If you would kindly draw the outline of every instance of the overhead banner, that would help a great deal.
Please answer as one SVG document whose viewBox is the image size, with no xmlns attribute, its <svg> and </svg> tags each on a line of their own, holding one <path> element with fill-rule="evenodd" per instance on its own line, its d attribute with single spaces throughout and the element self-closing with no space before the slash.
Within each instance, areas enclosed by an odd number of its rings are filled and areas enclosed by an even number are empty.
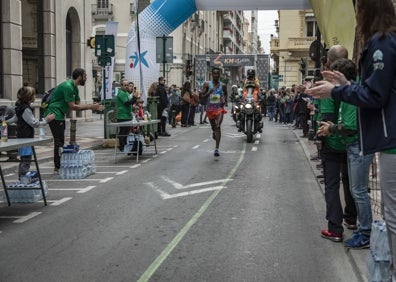
<svg viewBox="0 0 396 282">
<path fill-rule="evenodd" d="M 135 83 L 135 85 L 144 85 L 143 89 L 148 89 L 153 82 L 157 82 L 160 69 L 160 65 L 156 63 L 156 38 L 169 35 L 174 30 L 196 11 L 195 0 L 157 0 L 152 3 L 138 15 L 138 19 L 140 39 L 140 53 L 138 48 L 137 31 L 137 23 L 133 22 L 128 33 L 128 38 L 127 43 L 126 54 L 125 77 Z M 142 93 L 145 100 L 146 93 Z"/>
<path fill-rule="evenodd" d="M 355 28 L 356 24 L 355 17 L 355 13 L 353 4 L 353 0 L 311 0 L 312 9 L 314 10 L 315 17 L 320 29 L 323 38 L 328 48 L 329 47 L 340 44 L 348 49 L 350 57 L 351 58 L 353 54 L 353 50 L 355 34 Z"/>
<path fill-rule="evenodd" d="M 311 6 L 309 0 L 243 0 L 245 1 L 237 0 L 196 0 L 196 6 L 198 10 L 228 11 L 233 10 L 233 11 L 238 10 L 286 10 L 307 9 L 311 9 Z"/>
<path fill-rule="evenodd" d="M 133 22 L 128 33 L 126 52 L 125 77 L 135 83 L 135 85 L 143 85 L 142 90 L 147 89 L 152 83 L 157 81 L 160 74 L 160 65 L 156 63 L 156 38 L 169 35 L 174 30 L 194 13 L 198 10 L 218 10 L 222 11 L 237 10 L 258 10 L 299 9 L 307 9 L 311 8 L 309 0 L 219 0 L 155 0 L 138 15 L 138 22 Z M 235 66 L 242 62 L 222 61 L 220 57 L 217 62 L 224 65 L 228 64 Z M 140 49 L 138 48 L 137 25 L 139 27 Z M 142 93 L 144 98 L 146 93 Z"/>
</svg>

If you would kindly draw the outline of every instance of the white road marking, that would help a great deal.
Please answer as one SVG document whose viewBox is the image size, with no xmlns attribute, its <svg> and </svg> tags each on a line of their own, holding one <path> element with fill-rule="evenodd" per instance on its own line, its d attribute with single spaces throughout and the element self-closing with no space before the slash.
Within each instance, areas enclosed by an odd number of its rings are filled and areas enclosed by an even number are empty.
<svg viewBox="0 0 396 282">
<path fill-rule="evenodd" d="M 48 188 L 49 191 L 79 191 L 82 189 L 80 188 Z"/>
<path fill-rule="evenodd" d="M 135 164 L 135 165 L 128 167 L 131 168 L 136 168 L 142 165 L 140 164 Z"/>
<path fill-rule="evenodd" d="M 256 138 L 261 138 L 261 134 L 256 134 Z"/>
<path fill-rule="evenodd" d="M 103 179 L 98 182 L 102 183 L 105 183 L 113 179 L 113 177 L 109 177 L 104 179 Z"/>
<path fill-rule="evenodd" d="M 117 172 L 116 175 L 120 175 L 124 174 L 128 172 L 128 170 L 122 170 L 124 171 Z"/>
<path fill-rule="evenodd" d="M 196 149 L 200 147 L 199 145 L 196 145 L 192 147 L 192 149 Z"/>
<path fill-rule="evenodd" d="M 91 190 L 97 186 L 87 186 L 86 188 L 82 189 L 81 189 L 76 193 L 85 193 Z"/>
<path fill-rule="evenodd" d="M 209 140 L 211 139 L 206 139 L 202 141 L 205 143 L 211 141 Z"/>
<path fill-rule="evenodd" d="M 256 147 L 252 147 L 251 151 L 257 151 L 259 149 Z"/>
<path fill-rule="evenodd" d="M 146 163 L 150 161 L 152 159 L 150 158 L 148 159 L 144 159 L 146 160 L 142 161 L 142 163 Z"/>
<path fill-rule="evenodd" d="M 25 216 L 21 217 L 18 219 L 12 222 L 17 223 L 21 223 L 25 222 L 30 219 L 35 217 L 42 213 L 43 212 L 33 212 Z"/>
<path fill-rule="evenodd" d="M 74 182 L 91 181 L 97 181 L 101 182 L 105 179 L 99 179 L 87 178 L 84 178 L 80 179 L 46 179 L 47 182 Z M 113 179 L 113 177 L 108 177 L 110 178 L 105 178 L 106 181 L 109 181 L 106 179 Z"/>
<path fill-rule="evenodd" d="M 171 184 L 176 189 L 185 189 L 195 187 L 204 186 L 213 184 L 217 183 L 221 183 L 225 181 L 226 181 L 226 179 L 222 179 L 209 181 L 196 183 L 187 185 L 183 185 L 177 182 L 172 180 L 169 178 L 165 176 L 161 176 L 162 179 L 167 182 Z M 228 181 L 234 180 L 232 179 L 228 179 Z"/>
<path fill-rule="evenodd" d="M 261 142 L 259 140 L 255 140 L 254 144 L 257 145 Z"/>
<path fill-rule="evenodd" d="M 21 218 L 21 216 L 0 216 L 0 219 L 10 219 Z"/>
<path fill-rule="evenodd" d="M 55 201 L 50 205 L 53 206 L 58 206 L 72 199 L 72 197 L 66 197 L 64 198 L 63 198 L 57 201 Z"/>
<path fill-rule="evenodd" d="M 164 154 L 168 152 L 167 151 L 164 151 L 160 152 L 160 154 Z"/>
<path fill-rule="evenodd" d="M 190 195 L 202 193 L 212 191 L 219 190 L 224 188 L 228 188 L 225 186 L 215 186 L 213 187 L 206 188 L 190 191 L 177 193 L 175 194 L 169 194 L 163 191 L 158 188 L 156 189 L 164 200 L 173 198 L 182 197 Z"/>
</svg>

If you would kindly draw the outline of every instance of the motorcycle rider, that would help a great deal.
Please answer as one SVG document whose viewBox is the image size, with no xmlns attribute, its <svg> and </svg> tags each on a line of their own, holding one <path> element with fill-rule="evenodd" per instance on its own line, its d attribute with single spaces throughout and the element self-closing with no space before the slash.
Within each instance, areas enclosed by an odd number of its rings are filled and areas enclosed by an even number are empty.
<svg viewBox="0 0 396 282">
<path fill-rule="evenodd" d="M 247 77 L 244 82 L 243 95 L 243 97 L 244 101 L 247 97 L 249 93 L 249 88 L 253 88 L 252 95 L 253 93 L 253 98 L 255 102 L 255 104 L 259 103 L 260 105 L 261 101 L 260 84 L 258 79 L 256 78 L 254 69 L 248 69 L 247 72 Z M 262 133 L 262 126 L 263 128 L 262 120 L 261 109 L 260 107 L 259 113 L 255 115 L 255 119 L 257 119 L 258 125 L 257 131 L 261 133 Z M 240 121 L 239 124 L 244 123 L 243 119 L 241 115 L 239 115 L 238 120 Z M 238 126 L 238 131 L 242 131 L 242 127 Z"/>
<path fill-rule="evenodd" d="M 243 95 L 242 94 L 239 90 L 237 85 L 232 85 L 231 89 L 231 93 L 230 98 L 232 105 L 231 115 L 235 122 L 237 122 L 238 116 L 238 107 L 241 101 Z"/>
<path fill-rule="evenodd" d="M 256 103 L 257 102 L 259 101 L 260 84 L 258 79 L 256 78 L 254 69 L 248 69 L 247 72 L 247 77 L 244 82 L 244 87 L 243 96 L 245 100 L 248 94 L 248 88 L 254 88 L 253 91 L 253 97 Z"/>
<path fill-rule="evenodd" d="M 232 85 L 231 89 L 231 93 L 230 98 L 232 103 L 238 103 L 241 97 L 239 91 L 238 93 L 238 89 L 237 85 Z"/>
</svg>

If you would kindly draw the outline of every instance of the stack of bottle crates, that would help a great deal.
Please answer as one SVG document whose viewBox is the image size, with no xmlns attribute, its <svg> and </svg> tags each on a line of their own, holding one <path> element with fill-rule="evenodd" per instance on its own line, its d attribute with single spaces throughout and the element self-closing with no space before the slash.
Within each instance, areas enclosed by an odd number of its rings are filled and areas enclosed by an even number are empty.
<svg viewBox="0 0 396 282">
<path fill-rule="evenodd" d="M 21 176 L 19 180 L 13 183 L 7 185 L 7 189 L 10 202 L 15 203 L 31 203 L 36 202 L 43 199 L 37 172 L 35 171 L 29 171 L 23 176 Z M 42 181 L 45 197 L 48 193 L 48 186 L 46 181 Z M 18 188 L 18 190 L 12 190 L 12 188 Z M 6 199 L 4 193 L 4 200 Z M 34 187 L 36 189 L 30 189 Z"/>
<path fill-rule="evenodd" d="M 79 150 L 77 146 L 69 145 L 64 147 L 61 156 L 61 166 L 59 172 L 61 179 L 81 179 L 87 177 L 87 176 L 95 173 L 96 171 L 95 163 L 94 162 L 95 158 L 93 150 Z"/>
</svg>

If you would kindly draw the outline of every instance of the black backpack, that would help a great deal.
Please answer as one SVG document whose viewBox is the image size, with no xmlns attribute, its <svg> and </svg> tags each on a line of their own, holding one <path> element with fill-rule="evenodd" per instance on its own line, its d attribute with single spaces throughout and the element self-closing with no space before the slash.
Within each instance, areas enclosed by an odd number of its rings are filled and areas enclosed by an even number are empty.
<svg viewBox="0 0 396 282">
<path fill-rule="evenodd" d="M 52 94 L 55 89 L 56 88 L 52 88 L 50 89 L 43 94 L 41 102 L 41 108 L 43 109 L 47 109 L 51 101 Z"/>
</svg>

